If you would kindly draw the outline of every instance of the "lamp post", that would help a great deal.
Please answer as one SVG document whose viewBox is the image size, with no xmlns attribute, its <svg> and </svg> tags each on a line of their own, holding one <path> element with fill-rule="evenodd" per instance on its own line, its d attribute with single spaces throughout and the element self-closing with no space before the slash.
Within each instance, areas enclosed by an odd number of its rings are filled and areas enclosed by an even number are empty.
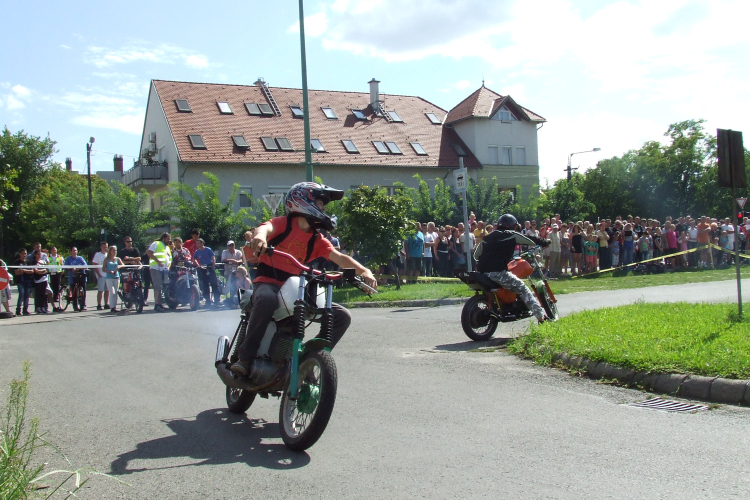
<svg viewBox="0 0 750 500">
<path fill-rule="evenodd" d="M 304 129 L 305 151 L 306 182 L 313 182 L 313 171 L 311 149 L 308 97 L 306 61 L 304 18 L 303 0 L 299 0 L 299 15 L 300 35 L 301 57 L 302 86 L 303 98 L 303 115 Z"/>
<path fill-rule="evenodd" d="M 567 180 L 570 181 L 572 177 L 572 170 L 577 170 L 577 168 L 573 169 L 571 165 L 572 156 L 576 154 L 586 153 L 591 152 L 596 152 L 601 150 L 601 148 L 594 148 L 591 150 L 584 151 L 572 153 L 569 155 L 567 169 L 566 167 L 567 175 Z"/>
<path fill-rule="evenodd" d="M 93 207 L 92 187 L 91 180 L 91 168 L 90 157 L 93 144 L 95 141 L 95 137 L 91 137 L 87 145 L 87 159 L 88 181 L 89 204 L 90 220 L 90 225 L 92 229 L 94 228 Z"/>
</svg>

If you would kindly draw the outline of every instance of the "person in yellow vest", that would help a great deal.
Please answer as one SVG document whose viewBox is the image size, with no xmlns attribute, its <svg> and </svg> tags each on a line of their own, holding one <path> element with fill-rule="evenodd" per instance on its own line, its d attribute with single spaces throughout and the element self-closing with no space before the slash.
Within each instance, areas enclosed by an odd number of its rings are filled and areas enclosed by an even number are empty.
<svg viewBox="0 0 750 500">
<path fill-rule="evenodd" d="M 51 249 L 49 256 L 49 263 L 50 267 L 49 269 L 50 285 L 53 295 L 53 304 L 58 302 L 61 288 L 61 280 L 63 273 L 61 266 L 63 265 L 63 258 L 57 252 L 57 248 L 53 246 Z M 61 309 L 53 305 L 53 312 L 61 312 Z"/>
<path fill-rule="evenodd" d="M 167 274 L 171 263 L 171 252 L 169 246 L 171 242 L 171 235 L 165 232 L 161 235 L 160 239 L 153 242 L 146 251 L 150 259 L 150 273 L 154 291 L 155 311 L 160 312 L 167 310 L 162 304 L 164 278 Z"/>
</svg>

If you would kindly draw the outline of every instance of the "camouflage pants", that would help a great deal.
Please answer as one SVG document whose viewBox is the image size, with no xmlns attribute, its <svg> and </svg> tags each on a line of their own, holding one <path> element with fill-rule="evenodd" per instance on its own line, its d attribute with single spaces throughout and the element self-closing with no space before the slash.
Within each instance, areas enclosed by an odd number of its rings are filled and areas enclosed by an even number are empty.
<svg viewBox="0 0 750 500">
<path fill-rule="evenodd" d="M 521 299 L 532 312 L 535 317 L 539 320 L 543 319 L 546 315 L 538 300 L 522 280 L 513 274 L 507 271 L 495 272 L 485 273 L 485 275 L 497 283 L 503 288 L 519 295 Z"/>
</svg>

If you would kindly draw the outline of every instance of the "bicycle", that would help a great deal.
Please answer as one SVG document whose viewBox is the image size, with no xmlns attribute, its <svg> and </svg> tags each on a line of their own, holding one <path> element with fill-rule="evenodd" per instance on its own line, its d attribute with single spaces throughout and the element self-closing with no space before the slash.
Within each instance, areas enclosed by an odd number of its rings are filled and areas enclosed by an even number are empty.
<svg viewBox="0 0 750 500">
<path fill-rule="evenodd" d="M 69 283 L 62 285 L 58 296 L 57 301 L 53 301 L 53 306 L 57 307 L 60 312 L 64 312 L 67 309 L 71 302 L 77 300 L 76 309 L 81 311 L 85 305 L 85 286 L 83 287 L 77 282 L 77 278 L 79 278 L 85 273 L 82 271 L 74 271 L 74 280 L 72 284 Z"/>
</svg>

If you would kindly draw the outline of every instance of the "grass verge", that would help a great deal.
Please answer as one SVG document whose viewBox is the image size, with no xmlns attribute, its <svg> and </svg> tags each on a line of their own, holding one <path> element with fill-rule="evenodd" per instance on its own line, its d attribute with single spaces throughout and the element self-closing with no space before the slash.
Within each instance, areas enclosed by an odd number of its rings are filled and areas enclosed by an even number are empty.
<svg viewBox="0 0 750 500">
<path fill-rule="evenodd" d="M 750 379 L 750 318 L 738 319 L 736 306 L 725 304 L 691 304 L 685 303 L 653 304 L 639 303 L 632 305 L 581 312 L 563 318 L 554 323 L 532 326 L 529 334 L 511 342 L 508 347 L 509 352 L 533 359 L 541 364 L 550 364 L 552 353 L 561 352 L 595 361 L 603 361 L 614 365 L 642 371 L 686 373 L 735 379 Z"/>
</svg>

